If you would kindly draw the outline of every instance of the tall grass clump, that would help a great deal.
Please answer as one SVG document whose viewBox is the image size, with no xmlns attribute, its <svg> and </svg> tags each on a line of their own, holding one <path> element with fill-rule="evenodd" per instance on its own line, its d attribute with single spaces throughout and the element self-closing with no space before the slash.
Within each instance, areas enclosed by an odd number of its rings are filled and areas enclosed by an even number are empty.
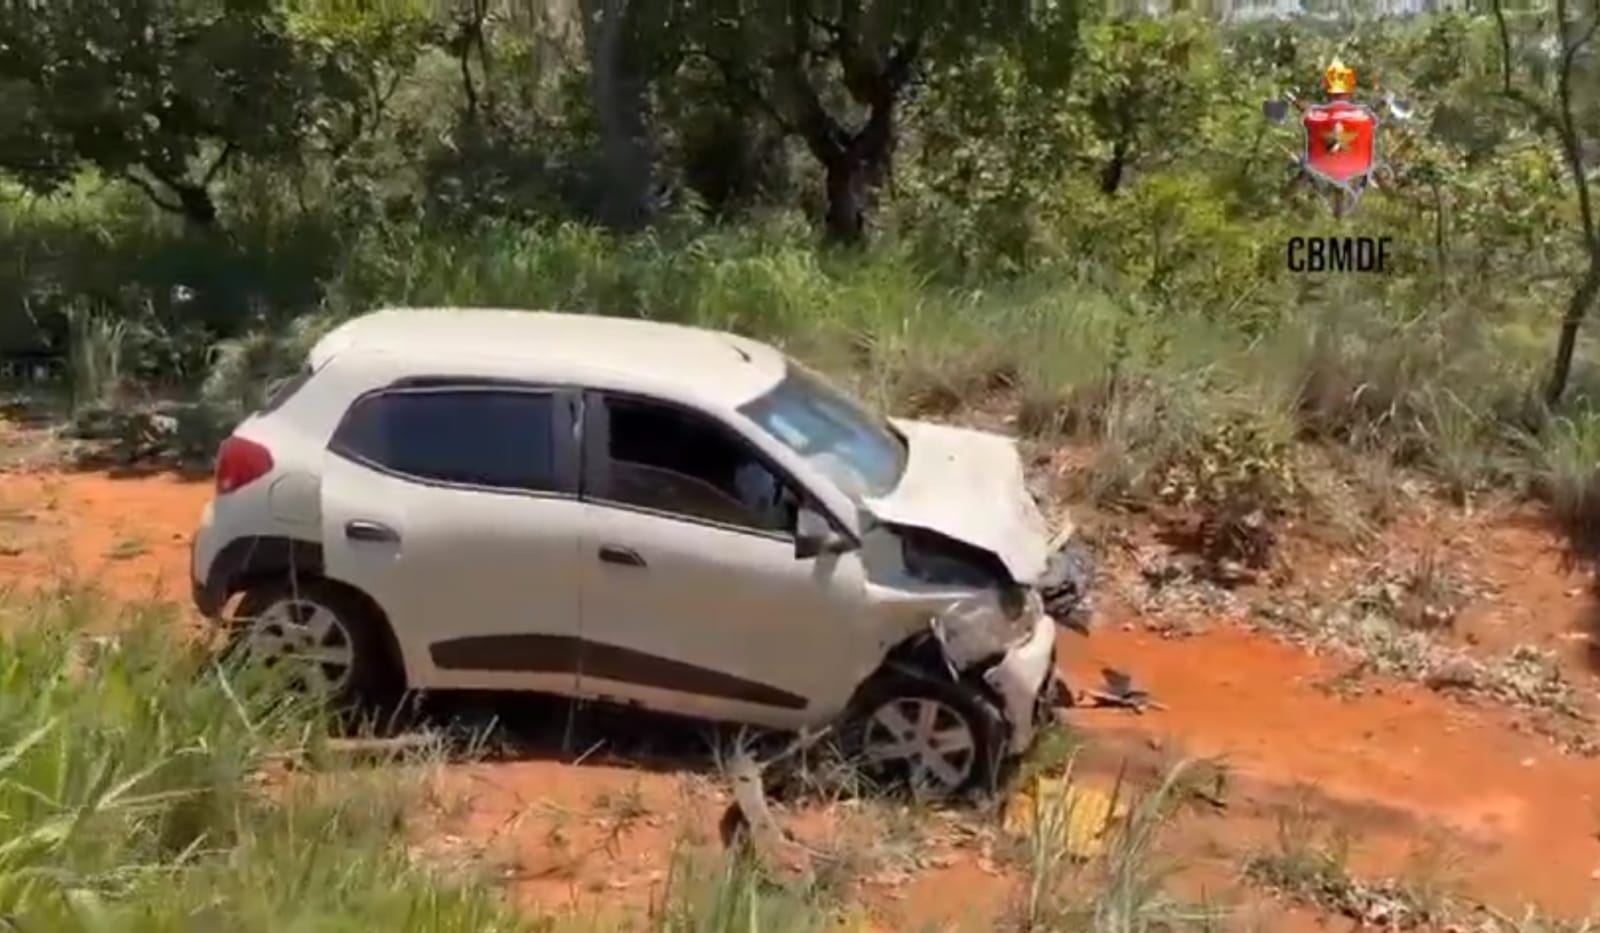
<svg viewBox="0 0 1600 933">
<path fill-rule="evenodd" d="M 1167 771 L 1158 785 L 1141 791 L 1119 780 L 1114 788 L 1105 826 L 1100 830 L 1105 841 L 1102 852 L 1088 857 L 1068 850 L 1068 838 L 1085 819 L 1074 812 L 1081 798 L 1066 793 L 1039 796 L 1031 816 L 1025 850 L 1027 880 L 1016 914 L 1017 926 L 1028 933 L 1052 933 L 1059 930 L 1080 930 L 1095 933 L 1161 933 L 1165 931 L 1217 929 L 1224 916 L 1217 910 L 1180 901 L 1167 893 L 1166 883 L 1177 866 L 1164 863 L 1160 847 L 1160 835 L 1192 788 L 1193 765 L 1182 762 Z M 1073 771 L 1069 761 L 1063 780 L 1071 782 Z"/>
<path fill-rule="evenodd" d="M 111 403 L 121 389 L 125 375 L 125 352 L 130 341 L 131 329 L 129 322 L 108 314 L 98 313 L 77 305 L 66 312 L 69 333 L 68 366 L 70 400 L 74 411 Z"/>
<path fill-rule="evenodd" d="M 1544 438 L 1528 441 L 1528 447 L 1534 466 L 1533 475 L 1534 491 L 1549 502 L 1558 520 L 1564 525 L 1570 538 L 1579 549 L 1590 552 L 1600 549 L 1600 412 L 1584 412 L 1554 420 L 1546 430 Z"/>
<path fill-rule="evenodd" d="M 0 595 L 0 869 L 0 913 L 24 930 L 180 931 L 201 922 L 210 929 L 276 931 L 368 928 L 452 931 L 508 930 L 517 927 L 482 892 L 446 884 L 409 865 L 401 835 L 403 804 L 396 794 L 312 794 L 292 782 L 278 788 L 262 778 L 271 760 L 317 755 L 326 729 L 319 711 L 259 670 L 215 664 L 206 650 L 178 638 L 175 620 L 157 609 L 126 610 L 110 621 L 110 610 L 82 591 L 38 596 Z"/>
</svg>

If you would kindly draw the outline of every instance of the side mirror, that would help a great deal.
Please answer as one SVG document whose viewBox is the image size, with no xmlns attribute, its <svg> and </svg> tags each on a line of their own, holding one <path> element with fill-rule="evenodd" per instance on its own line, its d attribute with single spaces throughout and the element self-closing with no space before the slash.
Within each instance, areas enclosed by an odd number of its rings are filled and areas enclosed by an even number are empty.
<svg viewBox="0 0 1600 933">
<path fill-rule="evenodd" d="M 823 554 L 838 554 L 852 549 L 848 538 L 836 531 L 824 516 L 810 508 L 803 506 L 798 510 L 795 537 L 795 559 L 800 560 L 811 559 Z"/>
</svg>

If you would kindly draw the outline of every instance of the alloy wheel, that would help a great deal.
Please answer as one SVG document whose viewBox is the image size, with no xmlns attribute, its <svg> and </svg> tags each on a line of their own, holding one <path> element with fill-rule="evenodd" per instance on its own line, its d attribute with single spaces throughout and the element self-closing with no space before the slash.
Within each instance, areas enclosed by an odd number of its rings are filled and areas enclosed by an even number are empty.
<svg viewBox="0 0 1600 933">
<path fill-rule="evenodd" d="M 866 720 L 861 752 L 870 766 L 904 768 L 912 791 L 917 797 L 939 799 L 955 795 L 967 782 L 977 765 L 978 743 L 968 719 L 950 705 L 930 697 L 905 697 L 892 700 L 878 707 Z"/>
<path fill-rule="evenodd" d="M 296 598 L 286 598 L 273 603 L 247 623 L 246 643 L 250 653 L 270 666 L 282 661 L 293 665 L 308 687 L 331 694 L 339 692 L 349 683 L 354 667 L 354 646 L 348 630 L 332 610 L 314 601 Z"/>
</svg>

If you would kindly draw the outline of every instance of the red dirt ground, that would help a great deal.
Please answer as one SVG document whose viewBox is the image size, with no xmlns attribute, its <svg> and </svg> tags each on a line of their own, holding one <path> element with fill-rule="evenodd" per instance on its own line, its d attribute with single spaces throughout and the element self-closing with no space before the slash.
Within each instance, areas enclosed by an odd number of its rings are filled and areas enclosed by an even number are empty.
<svg viewBox="0 0 1600 933">
<path fill-rule="evenodd" d="M 1343 699 L 1320 686 L 1351 666 L 1348 660 L 1316 657 L 1240 627 L 1222 624 L 1189 638 L 1173 639 L 1145 630 L 1114 600 L 1092 638 L 1066 637 L 1063 667 L 1077 681 L 1094 680 L 1102 664 L 1130 672 L 1166 707 L 1157 711 L 1077 710 L 1070 720 L 1091 738 L 1090 769 L 1107 772 L 1127 760 L 1146 773 L 1181 755 L 1222 757 L 1232 777 L 1227 810 L 1184 817 L 1170 834 L 1182 889 L 1238 897 L 1240 867 L 1248 852 L 1271 845 L 1284 813 L 1299 805 L 1351 836 L 1357 873 L 1415 875 L 1418 854 L 1441 853 L 1452 861 L 1449 871 L 1425 868 L 1435 882 L 1442 874 L 1473 898 L 1512 913 L 1529 903 L 1569 917 L 1586 915 L 1600 896 L 1600 761 L 1563 753 L 1509 711 L 1451 699 L 1418 686 L 1371 678 L 1363 695 Z M 501 866 L 518 902 L 554 911 L 575 900 L 619 905 L 648 903 L 664 881 L 674 845 L 710 841 L 726 799 L 702 777 L 616 767 L 530 761 L 450 767 L 434 782 L 438 813 L 429 848 L 457 849 Z M 210 487 L 161 476 L 115 479 L 99 473 L 0 471 L 0 584 L 40 585 L 72 578 L 94 582 L 122 598 L 187 600 L 188 538 Z M 1557 647 L 1587 694 L 1595 693 L 1595 614 L 1588 572 L 1565 564 L 1558 540 L 1531 511 L 1515 510 L 1469 516 L 1436 509 L 1432 515 L 1403 516 L 1380 542 L 1391 556 L 1442 547 L 1497 591 L 1464 609 L 1456 635 L 1486 653 L 1529 641 Z M 889 929 L 978 911 L 991 917 L 1013 890 L 1015 875 L 983 844 L 938 821 L 938 831 L 878 829 L 880 843 L 902 831 L 909 853 L 904 865 L 881 862 L 864 871 L 866 902 Z M 1257 929 L 1345 929 L 1350 922 L 1262 905 Z"/>
</svg>

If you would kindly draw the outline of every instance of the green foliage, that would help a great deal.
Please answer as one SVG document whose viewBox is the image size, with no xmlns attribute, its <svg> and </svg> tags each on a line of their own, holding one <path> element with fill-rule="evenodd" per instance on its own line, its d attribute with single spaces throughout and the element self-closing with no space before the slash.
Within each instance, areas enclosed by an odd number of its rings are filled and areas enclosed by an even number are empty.
<svg viewBox="0 0 1600 933">
<path fill-rule="evenodd" d="M 1559 437 L 1531 397 L 1558 308 L 1583 266 L 1571 234 L 1576 214 L 1560 150 L 1498 92 L 1499 43 L 1492 19 L 1467 14 L 1333 26 L 1269 23 L 1221 26 L 1186 13 L 1163 19 L 1112 18 L 1078 5 L 864 5 L 763 6 L 690 7 L 628 5 L 622 77 L 641 72 L 656 174 L 673 196 L 651 231 L 625 236 L 588 225 L 606 196 L 607 111 L 599 105 L 593 30 L 533 3 L 438 8 L 422 1 L 298 0 L 264 5 L 226 28 L 267 50 L 248 80 L 293 80 L 282 99 L 216 98 L 239 112 L 193 136 L 185 164 L 199 173 L 240 120 L 262 141 L 207 188 L 231 222 L 225 235 L 172 222 L 118 178 L 139 165 L 114 161 L 46 197 L 0 188 L 0 349 L 44 349 L 75 360 L 81 399 L 97 412 L 118 383 L 168 381 L 200 391 L 201 402 L 177 430 L 202 451 L 210 431 L 251 406 L 307 345 L 294 320 L 324 321 L 389 303 L 539 306 L 644 316 L 731 328 L 778 341 L 887 403 L 942 413 L 997 392 L 1015 393 L 1024 431 L 1089 437 L 1104 449 L 1087 491 L 1108 501 L 1159 488 L 1165 466 L 1238 416 L 1269 434 L 1345 444 L 1430 471 L 1460 496 L 1524 470 L 1539 474 Z M 1381 146 L 1389 164 L 1353 216 L 1334 222 L 1320 193 L 1292 182 L 1301 128 L 1264 122 L 1261 99 L 1293 89 L 1309 95 L 1335 52 L 1355 64 L 1366 100 L 1391 91 L 1411 104 L 1410 120 L 1385 119 Z M 893 146 L 875 205 L 884 235 L 867 251 L 817 250 L 807 221 L 827 200 L 798 124 L 810 91 L 841 133 L 862 132 L 874 107 L 867 96 L 897 50 L 917 52 L 893 109 Z M 1397 263 L 1391 276 L 1293 275 L 1282 253 L 1291 235 L 1388 235 Z M 129 10 L 161 21 L 152 42 L 176 99 L 202 93 L 171 69 L 214 47 L 167 39 L 218 29 L 217 6 L 150 2 Z M 21 5 L 7 8 L 8 28 L 50 38 L 133 26 Z M 135 111 L 154 90 L 138 68 L 114 77 L 87 51 L 62 53 L 75 74 L 129 85 Z M 147 417 L 131 428 L 140 446 L 178 443 Z M 82 119 L 120 134 L 128 113 Z M 117 144 L 137 157 L 155 137 L 135 135 Z"/>
<path fill-rule="evenodd" d="M 1237 560 L 1255 568 L 1265 566 L 1275 543 L 1275 526 L 1293 504 L 1300 490 L 1293 447 L 1288 438 L 1273 434 L 1260 422 L 1233 418 L 1201 437 L 1199 443 L 1185 450 L 1166 465 L 1159 478 L 1161 499 L 1199 513 L 1203 552 L 1214 561 Z"/>
<path fill-rule="evenodd" d="M 300 88 L 312 78 L 270 4 L 256 0 L 212 4 L 139 0 L 106 4 L 82 3 L 8 3 L 0 15 L 0 58 L 7 113 L 0 145 L 0 164 L 40 191 L 56 190 L 86 163 L 145 187 L 157 203 L 205 223 L 215 218 L 206 188 L 230 157 L 277 155 L 292 150 L 308 118 Z"/>
<path fill-rule="evenodd" d="M 321 145 L 336 160 L 362 139 L 380 117 L 397 80 L 414 61 L 428 22 L 421 9 L 385 4 L 385 14 L 362 13 L 354 4 L 318 4 L 315 12 L 290 14 L 268 0 L 117 0 L 111 3 L 7 3 L 0 12 L 0 104 L 6 119 L 0 133 L 0 166 L 39 192 L 57 191 L 86 166 L 140 187 L 155 204 L 204 226 L 218 219 L 211 187 L 235 161 L 296 162 L 311 147 Z"/>
</svg>

